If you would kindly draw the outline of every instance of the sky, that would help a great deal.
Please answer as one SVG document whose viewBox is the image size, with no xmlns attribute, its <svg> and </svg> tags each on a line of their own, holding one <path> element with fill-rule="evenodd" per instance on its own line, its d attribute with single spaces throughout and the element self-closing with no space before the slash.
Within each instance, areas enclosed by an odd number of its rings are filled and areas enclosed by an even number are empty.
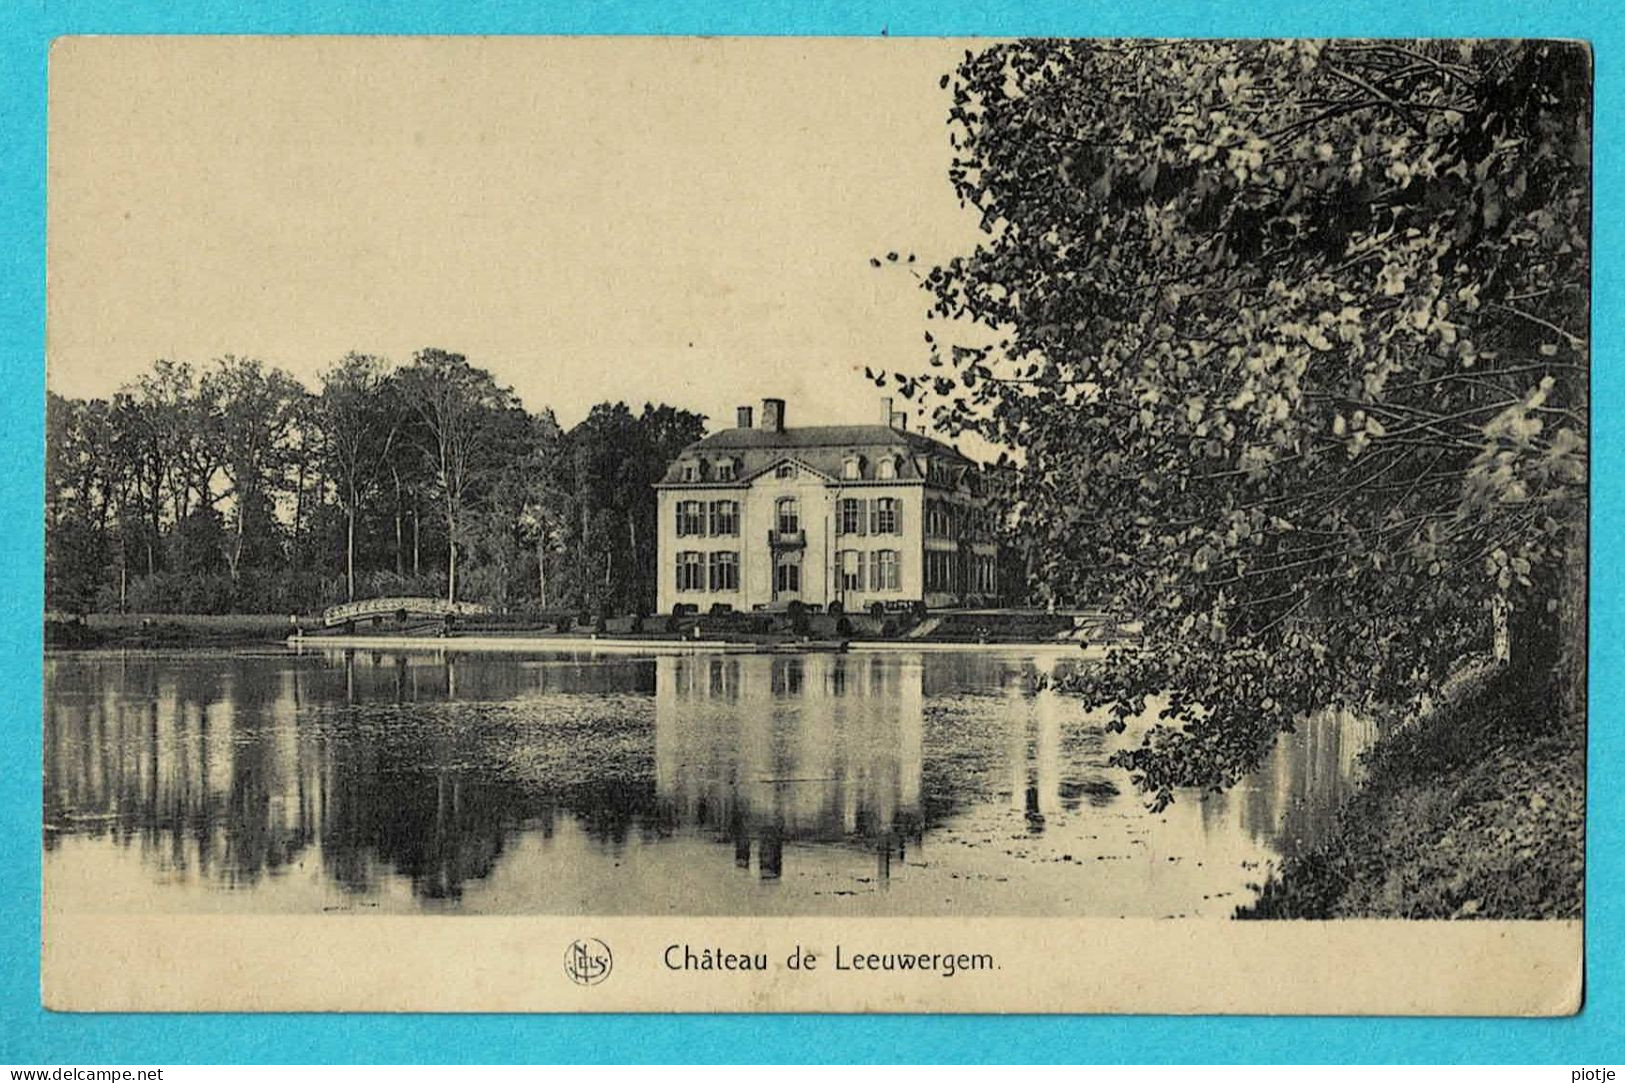
<svg viewBox="0 0 1625 1083">
<path fill-rule="evenodd" d="M 783 397 L 790 425 L 879 421 L 881 391 L 863 378 L 863 368 L 922 369 L 928 297 L 917 278 L 928 265 L 975 245 L 977 214 L 959 206 L 947 177 L 949 92 L 938 83 L 963 54 L 964 42 L 911 39 L 232 39 L 76 38 L 58 42 L 51 56 L 47 385 L 66 396 L 107 396 L 162 356 L 201 364 L 226 353 L 263 358 L 314 385 L 320 372 L 352 349 L 404 362 L 426 345 L 459 351 L 513 387 L 532 411 L 548 406 L 569 426 L 598 401 L 662 401 L 709 415 L 712 429 L 732 424 L 735 405 Z M 892 250 L 919 256 L 916 265 L 868 263 Z"/>
</svg>

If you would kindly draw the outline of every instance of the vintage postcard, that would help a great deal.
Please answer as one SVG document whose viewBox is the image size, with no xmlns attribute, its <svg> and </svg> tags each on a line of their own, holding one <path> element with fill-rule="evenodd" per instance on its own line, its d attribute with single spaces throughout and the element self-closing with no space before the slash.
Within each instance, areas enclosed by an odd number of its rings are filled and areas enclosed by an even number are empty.
<svg viewBox="0 0 1625 1083">
<path fill-rule="evenodd" d="M 46 633 L 42 841 L 44 1004 L 67 1011 L 926 1011 L 1557 1015 L 1578 1011 L 1583 983 L 1592 62 L 1585 43 L 1554 41 L 82 37 L 58 40 L 50 58 Z"/>
</svg>

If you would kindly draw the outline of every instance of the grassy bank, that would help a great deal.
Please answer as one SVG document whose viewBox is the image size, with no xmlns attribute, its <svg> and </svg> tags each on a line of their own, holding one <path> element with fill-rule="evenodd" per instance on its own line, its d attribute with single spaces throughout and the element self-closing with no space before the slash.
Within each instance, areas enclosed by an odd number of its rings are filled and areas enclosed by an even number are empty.
<svg viewBox="0 0 1625 1083">
<path fill-rule="evenodd" d="M 1073 628 L 1073 618 L 1022 610 L 932 611 L 927 628 L 920 628 L 920 615 L 911 611 L 891 611 L 884 614 L 807 612 L 798 619 L 783 611 L 649 616 L 640 620 L 628 615 L 611 616 L 601 624 L 580 614 L 510 614 L 459 618 L 453 635 L 534 639 L 577 639 L 594 634 L 622 639 L 660 641 L 701 639 L 760 644 L 906 639 L 917 627 L 924 633 L 916 643 L 1016 644 L 1053 643 L 1057 635 Z M 45 629 L 46 646 L 56 649 L 116 648 L 223 647 L 283 642 L 294 628 L 286 614 L 94 614 L 84 618 L 48 614 Z M 390 616 L 375 624 L 371 619 L 356 622 L 355 633 L 433 639 L 445 634 L 437 619 L 415 617 L 401 624 Z M 343 637 L 343 629 L 324 629 L 318 615 L 303 615 L 298 622 L 308 636 Z M 1131 632 L 1105 625 L 1090 630 L 1095 643 L 1119 640 Z"/>
<path fill-rule="evenodd" d="M 45 644 L 49 648 L 129 647 L 134 648 L 232 646 L 282 642 L 289 634 L 290 623 L 288 614 L 129 614 L 93 613 L 84 618 L 48 616 L 45 623 Z M 306 617 L 307 628 L 319 621 Z"/>
<path fill-rule="evenodd" d="M 1321 848 L 1286 862 L 1253 906 L 1237 909 L 1242 918 L 1498 918 L 1579 917 L 1583 901 L 1584 735 L 1579 726 L 1559 723 L 1553 697 L 1540 695 L 1504 671 L 1421 720 L 1385 736 L 1369 756 L 1366 782 L 1343 810 L 1336 836 Z"/>
</svg>

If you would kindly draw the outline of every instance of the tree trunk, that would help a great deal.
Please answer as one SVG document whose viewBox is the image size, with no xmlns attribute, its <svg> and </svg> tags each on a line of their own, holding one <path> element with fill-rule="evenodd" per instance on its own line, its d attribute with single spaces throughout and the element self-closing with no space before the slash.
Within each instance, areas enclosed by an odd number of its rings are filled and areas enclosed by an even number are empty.
<svg viewBox="0 0 1625 1083">
<path fill-rule="evenodd" d="M 229 561 L 230 578 L 234 584 L 239 580 L 239 569 L 244 543 L 244 507 L 243 502 L 239 500 L 236 517 L 236 526 L 235 537 Z"/>
<path fill-rule="evenodd" d="M 1562 544 L 1553 548 L 1549 567 L 1540 569 L 1526 603 L 1511 607 L 1508 617 L 1509 674 L 1512 686 L 1524 690 L 1530 710 L 1550 711 L 1552 728 L 1583 727 L 1586 713 L 1586 527 L 1583 511 L 1570 517 Z"/>
<path fill-rule="evenodd" d="M 455 603 L 456 599 L 457 575 L 457 561 L 456 522 L 454 514 L 448 509 L 447 522 L 448 536 L 447 540 L 448 550 L 448 578 L 447 599 L 449 603 Z"/>
<path fill-rule="evenodd" d="M 161 536 L 161 515 L 155 499 L 151 516 L 150 529 L 147 534 L 146 543 L 148 570 L 149 576 L 156 573 L 155 543 Z"/>
<path fill-rule="evenodd" d="M 354 602 L 356 591 L 355 566 L 355 538 L 356 512 L 353 494 L 346 515 L 347 525 L 346 552 L 347 578 L 347 600 Z"/>
<path fill-rule="evenodd" d="M 539 606 L 545 610 L 548 603 L 547 594 L 547 575 L 545 565 L 545 534 L 539 534 L 535 545 L 538 568 Z"/>
<path fill-rule="evenodd" d="M 636 608 L 637 599 L 642 596 L 642 565 L 638 555 L 638 540 L 636 516 L 635 512 L 628 515 L 630 570 L 629 575 L 630 597 L 633 604 L 632 608 Z"/>
<path fill-rule="evenodd" d="M 1583 735 L 1587 713 L 1587 668 L 1588 628 L 1587 624 L 1588 568 L 1588 523 L 1586 509 L 1581 507 L 1568 517 L 1568 528 L 1560 558 L 1563 562 L 1556 576 L 1557 594 L 1553 620 L 1556 645 L 1553 663 L 1557 685 L 1557 704 L 1562 725 L 1574 727 Z"/>
<path fill-rule="evenodd" d="M 392 469 L 395 492 L 395 513 L 394 517 L 395 539 L 395 561 L 397 577 L 404 578 L 405 569 L 404 544 L 404 511 L 400 480 L 398 470 Z"/>
<path fill-rule="evenodd" d="M 302 521 L 304 517 L 306 461 L 305 448 L 301 446 L 297 467 L 295 505 L 292 528 L 292 553 L 296 564 L 301 564 L 300 534 Z"/>
<path fill-rule="evenodd" d="M 412 575 L 415 579 L 421 576 L 420 556 L 421 552 L 420 521 L 420 513 L 415 503 L 412 511 L 413 525 Z"/>
</svg>

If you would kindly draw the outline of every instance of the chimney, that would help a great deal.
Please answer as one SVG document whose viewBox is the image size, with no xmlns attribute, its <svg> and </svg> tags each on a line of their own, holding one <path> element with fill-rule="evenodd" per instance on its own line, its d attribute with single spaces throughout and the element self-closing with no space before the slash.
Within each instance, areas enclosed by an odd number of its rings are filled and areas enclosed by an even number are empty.
<svg viewBox="0 0 1625 1083">
<path fill-rule="evenodd" d="M 783 432 L 785 427 L 785 400 L 776 398 L 763 398 L 762 406 L 763 429 L 772 432 Z"/>
<path fill-rule="evenodd" d="M 893 399 L 889 396 L 881 397 L 882 411 L 882 424 L 893 426 L 894 424 L 895 415 L 892 408 L 893 404 Z"/>
<path fill-rule="evenodd" d="M 751 406 L 747 405 L 742 405 L 737 407 L 737 428 L 742 429 L 749 429 L 753 427 L 753 411 Z"/>
<path fill-rule="evenodd" d="M 899 431 L 907 432 L 907 416 L 905 411 L 893 411 L 890 416 L 890 423 L 892 428 Z"/>
</svg>

